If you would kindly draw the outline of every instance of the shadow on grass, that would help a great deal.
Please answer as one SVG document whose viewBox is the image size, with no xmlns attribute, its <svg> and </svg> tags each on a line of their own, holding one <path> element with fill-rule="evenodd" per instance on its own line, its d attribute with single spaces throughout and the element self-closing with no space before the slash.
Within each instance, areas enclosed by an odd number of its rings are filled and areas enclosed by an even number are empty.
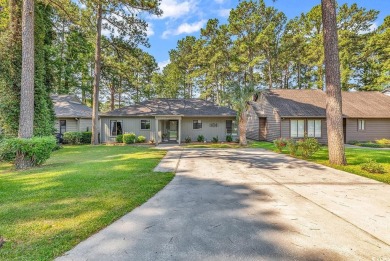
<svg viewBox="0 0 390 261">
<path fill-rule="evenodd" d="M 143 203 L 168 183 L 173 178 L 172 173 L 156 175 L 152 171 L 166 152 L 137 148 L 115 148 L 83 146 L 79 147 L 72 146 L 55 153 L 45 166 L 24 171 L 12 172 L 0 176 L 0 221 L 1 233 L 7 241 L 0 252 L 0 259 L 7 260 L 19 260 L 23 259 L 40 260 L 49 260 L 67 250 L 77 243 Z"/>
</svg>

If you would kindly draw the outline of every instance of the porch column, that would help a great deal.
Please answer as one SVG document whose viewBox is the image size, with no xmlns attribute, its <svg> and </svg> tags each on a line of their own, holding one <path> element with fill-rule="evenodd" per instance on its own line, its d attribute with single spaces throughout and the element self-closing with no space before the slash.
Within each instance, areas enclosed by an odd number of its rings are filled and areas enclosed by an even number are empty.
<svg viewBox="0 0 390 261">
<path fill-rule="evenodd" d="M 181 118 L 179 118 L 178 123 L 178 142 L 180 146 L 181 140 Z"/>
<path fill-rule="evenodd" d="M 159 142 L 158 139 L 159 138 L 158 131 L 159 131 L 158 126 L 158 120 L 156 117 L 155 122 L 155 127 L 156 125 L 155 130 L 156 130 L 155 133 L 155 143 L 157 146 Z"/>
</svg>

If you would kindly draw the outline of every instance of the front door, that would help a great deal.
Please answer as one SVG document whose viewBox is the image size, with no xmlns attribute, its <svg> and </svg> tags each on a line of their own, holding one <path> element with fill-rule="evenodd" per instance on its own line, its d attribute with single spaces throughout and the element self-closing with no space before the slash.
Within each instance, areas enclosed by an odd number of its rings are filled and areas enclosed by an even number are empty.
<svg viewBox="0 0 390 261">
<path fill-rule="evenodd" d="M 169 120 L 169 126 L 168 133 L 169 141 L 177 141 L 178 137 L 178 121 L 176 120 Z"/>
</svg>

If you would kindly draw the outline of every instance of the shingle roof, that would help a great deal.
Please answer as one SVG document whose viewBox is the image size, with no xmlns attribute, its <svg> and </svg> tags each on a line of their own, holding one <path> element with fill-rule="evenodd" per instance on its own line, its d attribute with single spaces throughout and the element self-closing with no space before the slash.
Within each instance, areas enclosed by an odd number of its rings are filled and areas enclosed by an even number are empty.
<svg viewBox="0 0 390 261">
<path fill-rule="evenodd" d="M 53 95 L 51 96 L 53 103 L 56 117 L 61 118 L 67 118 L 65 117 L 74 118 L 91 118 L 92 116 L 92 109 L 85 105 L 81 103 L 81 102 L 76 96 L 72 95 Z"/>
<path fill-rule="evenodd" d="M 216 105 L 211 102 L 199 99 L 154 99 L 141 102 L 134 105 L 129 106 L 118 109 L 103 114 L 100 116 L 145 116 L 168 115 L 200 116 L 236 116 L 236 112 L 229 108 Z"/>
<path fill-rule="evenodd" d="M 326 117 L 326 94 L 321 90 L 302 90 L 280 89 L 276 89 L 264 93 L 265 97 L 273 107 L 277 109 L 281 117 Z M 344 117 L 355 118 L 390 118 L 390 97 L 380 92 L 342 92 L 342 108 Z"/>
</svg>

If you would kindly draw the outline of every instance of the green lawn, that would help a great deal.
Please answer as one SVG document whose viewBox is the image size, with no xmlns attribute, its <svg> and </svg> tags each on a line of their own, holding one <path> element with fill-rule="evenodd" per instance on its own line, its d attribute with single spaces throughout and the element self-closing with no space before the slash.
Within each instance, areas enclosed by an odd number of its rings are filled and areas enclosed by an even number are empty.
<svg viewBox="0 0 390 261">
<path fill-rule="evenodd" d="M 173 174 L 153 173 L 152 171 L 166 152 L 147 148 L 126 146 L 67 146 L 60 150 L 55 152 L 50 160 L 42 167 L 25 171 L 15 172 L 9 164 L 0 163 L 0 237 L 5 238 L 6 242 L 0 249 L 0 260 L 50 260 L 70 249 L 78 243 L 143 203 L 164 187 L 173 178 Z"/>
<path fill-rule="evenodd" d="M 390 184 L 390 150 L 376 150 L 368 148 L 346 148 L 346 156 L 348 164 L 347 166 L 336 166 L 328 164 L 328 151 L 325 145 L 320 151 L 315 154 L 312 158 L 307 160 L 314 162 L 359 175 Z M 360 164 L 365 162 L 369 159 L 373 159 L 385 167 L 386 173 L 382 174 L 372 174 L 366 171 L 361 170 Z M 273 143 L 267 142 L 252 142 L 249 147 L 256 148 L 262 148 L 270 150 L 276 151 Z M 285 149 L 282 153 L 286 154 L 289 152 Z"/>
</svg>

